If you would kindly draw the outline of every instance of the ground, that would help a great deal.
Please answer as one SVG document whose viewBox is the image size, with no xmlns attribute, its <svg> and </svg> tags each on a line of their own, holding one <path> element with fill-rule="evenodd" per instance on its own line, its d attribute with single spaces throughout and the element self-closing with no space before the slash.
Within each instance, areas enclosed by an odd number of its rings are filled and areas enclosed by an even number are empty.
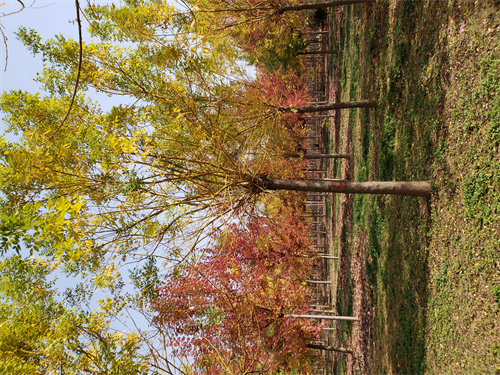
<svg viewBox="0 0 500 375">
<path fill-rule="evenodd" d="M 377 180 L 433 180 L 433 196 L 430 200 L 407 197 L 365 196 L 335 197 L 333 251 L 343 254 L 338 269 L 336 308 L 339 315 L 353 314 L 362 317 L 361 324 L 338 324 L 338 345 L 353 347 L 354 356 L 337 355 L 333 373 L 415 374 L 500 373 L 500 100 L 500 2 L 495 0 L 465 1 L 452 0 L 402 1 L 392 0 L 346 7 L 341 15 L 332 15 L 332 34 L 341 43 L 342 53 L 332 62 L 339 70 L 342 100 L 377 98 L 377 110 L 344 110 L 338 125 L 339 137 L 332 136 L 331 152 L 336 148 L 353 152 L 352 164 L 334 165 L 334 173 L 356 181 Z"/>
</svg>

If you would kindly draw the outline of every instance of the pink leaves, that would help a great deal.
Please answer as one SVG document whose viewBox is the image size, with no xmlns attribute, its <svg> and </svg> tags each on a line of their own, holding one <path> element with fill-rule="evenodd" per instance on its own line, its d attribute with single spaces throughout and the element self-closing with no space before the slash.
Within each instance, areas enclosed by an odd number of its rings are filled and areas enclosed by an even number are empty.
<svg viewBox="0 0 500 375">
<path fill-rule="evenodd" d="M 265 71 L 259 71 L 256 82 L 257 85 L 255 89 L 259 98 L 265 102 L 271 105 L 283 107 L 298 107 L 302 106 L 308 101 L 310 96 L 305 88 L 306 86 L 301 78 L 292 72 L 280 71 L 272 73 Z"/>
</svg>

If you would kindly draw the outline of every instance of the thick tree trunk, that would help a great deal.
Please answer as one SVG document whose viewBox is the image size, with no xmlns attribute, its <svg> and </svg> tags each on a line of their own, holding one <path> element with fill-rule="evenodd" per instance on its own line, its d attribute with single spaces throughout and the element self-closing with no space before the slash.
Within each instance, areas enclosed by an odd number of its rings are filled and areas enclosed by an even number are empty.
<svg viewBox="0 0 500 375">
<path fill-rule="evenodd" d="M 324 154 L 306 153 L 304 154 L 293 153 L 285 155 L 288 157 L 296 158 L 301 157 L 304 159 L 331 159 L 346 158 L 350 158 L 351 155 L 346 153 L 332 154 Z"/>
<path fill-rule="evenodd" d="M 328 351 L 332 351 L 349 354 L 352 354 L 352 350 L 345 348 L 340 347 L 338 348 L 332 346 L 328 346 L 315 344 L 308 344 L 306 345 L 308 348 L 324 350 Z"/>
<path fill-rule="evenodd" d="M 319 9 L 339 6 L 346 5 L 362 3 L 370 2 L 374 2 L 377 0 L 335 0 L 321 3 L 312 3 L 292 5 L 282 7 L 278 9 L 277 13 L 280 14 L 291 11 L 299 11 L 304 10 Z"/>
<path fill-rule="evenodd" d="M 354 194 L 376 194 L 401 195 L 427 197 L 431 197 L 431 181 L 412 181 L 408 182 L 400 181 L 355 182 L 314 180 L 316 181 L 292 180 L 286 180 L 262 178 L 256 183 L 260 188 L 270 190 L 288 190 L 314 192 L 349 193 Z"/>
<path fill-rule="evenodd" d="M 377 103 L 376 100 L 371 99 L 369 100 L 365 100 L 345 102 L 334 103 L 330 103 L 319 105 L 299 107 L 295 108 L 289 107 L 280 107 L 279 110 L 284 113 L 307 113 L 322 112 L 331 110 L 353 108 L 375 108 Z"/>
</svg>

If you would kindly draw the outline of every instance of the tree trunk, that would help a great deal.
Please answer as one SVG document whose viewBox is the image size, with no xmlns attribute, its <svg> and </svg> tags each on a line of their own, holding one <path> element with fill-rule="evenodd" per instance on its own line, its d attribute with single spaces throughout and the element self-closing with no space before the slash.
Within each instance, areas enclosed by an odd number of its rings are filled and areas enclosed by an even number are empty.
<svg viewBox="0 0 500 375">
<path fill-rule="evenodd" d="M 291 153 L 284 156 L 289 157 L 296 158 L 301 157 L 304 159 L 331 159 L 346 158 L 350 158 L 350 154 L 345 153 L 333 154 L 321 154 L 309 153 L 301 154 L 295 153 Z"/>
<path fill-rule="evenodd" d="M 342 347 L 337 348 L 332 346 L 328 346 L 315 344 L 308 344 L 306 345 L 308 348 L 324 350 L 328 351 L 332 351 L 349 354 L 352 354 L 352 350 L 345 348 L 340 348 Z"/>
<path fill-rule="evenodd" d="M 296 11 L 327 8 L 331 7 L 369 2 L 374 2 L 377 0 L 335 0 L 322 3 L 312 3 L 284 6 L 278 9 L 276 13 L 281 14 L 291 11 Z"/>
<path fill-rule="evenodd" d="M 314 180 L 316 181 L 292 180 L 285 180 L 266 178 L 260 178 L 256 181 L 256 185 L 262 189 L 273 190 L 288 190 L 312 192 L 350 193 L 353 194 L 375 194 L 402 195 L 426 197 L 431 197 L 431 181 L 412 181 L 408 182 L 400 181 L 355 182 Z"/>
<path fill-rule="evenodd" d="M 279 107 L 280 112 L 287 113 L 306 113 L 321 112 L 338 109 L 357 108 L 375 108 L 377 103 L 376 100 L 371 99 L 369 100 L 365 100 L 345 102 L 333 103 L 324 104 L 320 105 L 299 107 L 295 108 L 289 107 Z"/>
<path fill-rule="evenodd" d="M 333 51 L 305 51 L 303 52 L 298 52 L 297 54 L 298 56 L 305 55 L 324 55 L 337 54 L 337 52 Z"/>
<path fill-rule="evenodd" d="M 352 321 L 356 321 L 360 320 L 356 317 L 342 316 L 319 315 L 312 315 L 292 314 L 288 314 L 284 316 L 287 317 L 295 318 L 316 319 L 335 320 Z"/>
</svg>

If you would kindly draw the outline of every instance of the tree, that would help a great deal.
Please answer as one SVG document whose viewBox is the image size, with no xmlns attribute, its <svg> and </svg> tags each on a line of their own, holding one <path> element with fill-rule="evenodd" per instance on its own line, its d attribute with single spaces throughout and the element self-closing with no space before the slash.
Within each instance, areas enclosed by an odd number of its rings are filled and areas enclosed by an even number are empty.
<svg viewBox="0 0 500 375">
<path fill-rule="evenodd" d="M 204 41 L 203 36 L 166 34 L 176 28 L 178 13 L 160 2 L 131 0 L 123 7 L 93 7 L 88 10 L 93 32 L 103 40 L 83 45 L 83 58 L 79 64 L 79 43 L 60 36 L 45 42 L 33 31 L 22 29 L 18 35 L 34 53 L 41 53 L 47 66 L 38 78 L 47 96 L 18 91 L 2 94 L 1 105 L 9 131 L 17 135 L 16 141 L 0 141 L 1 183 L 0 219 L 1 241 L 23 252 L 22 242 L 34 255 L 45 257 L 72 274 L 79 274 L 96 284 L 111 289 L 120 287 L 118 271 L 121 264 L 159 257 L 173 284 L 175 272 L 182 265 L 194 265 L 190 272 L 201 272 L 212 263 L 220 268 L 218 272 L 229 280 L 231 276 L 229 265 L 239 265 L 214 257 L 200 260 L 196 244 L 218 227 L 254 217 L 262 207 L 262 199 L 267 198 L 266 190 L 283 189 L 330 191 L 334 184 L 308 186 L 300 172 L 300 160 L 276 158 L 278 144 L 290 138 L 281 123 L 283 111 L 257 100 L 247 100 L 241 70 L 233 66 L 235 52 Z M 280 309 L 259 310 L 260 303 L 254 303 L 253 315 L 245 319 L 245 330 L 253 320 L 273 319 L 269 327 L 283 324 L 273 318 Z M 368 190 L 365 183 L 347 183 L 336 186 L 338 192 L 412 193 L 414 190 Z M 85 92 L 92 91 L 125 99 L 122 104 L 107 108 L 86 97 Z M 73 109 L 68 113 L 75 77 L 80 74 L 79 94 L 74 97 Z M 430 183 L 420 182 L 417 191 L 430 195 Z M 269 275 L 262 266 L 260 275 Z M 227 303 L 223 311 L 231 311 Z"/>
<path fill-rule="evenodd" d="M 189 6 L 185 16 L 192 22 L 186 22 L 190 27 L 203 34 L 208 34 L 232 38 L 245 53 L 249 63 L 260 65 L 269 70 L 273 70 L 277 68 L 292 69 L 301 69 L 298 55 L 307 47 L 308 43 L 306 37 L 308 21 L 304 22 L 304 16 L 302 11 L 324 9 L 344 5 L 371 2 L 375 0 L 339 0 L 335 1 L 302 3 L 294 1 L 282 1 L 278 0 L 264 1 L 242 0 L 222 0 L 212 1 L 205 0 L 184 2 Z"/>
<path fill-rule="evenodd" d="M 106 43 L 85 44 L 82 65 L 77 64 L 78 43 L 61 37 L 44 43 L 34 31 L 21 30 L 19 35 L 34 53 L 42 53 L 44 59 L 51 63 L 38 78 L 49 97 L 20 92 L 4 93 L 1 103 L 10 131 L 19 134 L 19 141 L 2 143 L 2 184 L 4 213 L 21 210 L 33 201 L 45 206 L 51 197 L 64 197 L 68 203 L 82 201 L 78 216 L 68 213 L 71 224 L 63 230 L 75 237 L 75 242 L 92 240 L 100 246 L 105 245 L 116 254 L 135 254 L 138 247 L 151 254 L 183 237 L 196 242 L 201 230 L 232 213 L 247 212 L 265 190 L 286 189 L 356 193 L 430 195 L 430 183 L 351 183 L 339 184 L 283 180 L 300 177 L 300 160 L 277 160 L 277 142 L 290 139 L 283 127 L 274 126 L 282 119 L 281 111 L 268 108 L 283 108 L 282 100 L 274 104 L 246 98 L 248 92 L 227 77 L 228 72 L 238 73 L 228 66 L 231 61 L 213 51 L 185 48 L 191 39 L 164 37 L 157 28 L 164 27 L 159 18 L 172 17 L 173 11 L 164 9 L 164 14 L 156 14 L 156 3 L 150 8 L 141 2 L 128 8 L 92 9 L 95 33 L 101 31 Z M 78 69 L 81 70 L 80 89 L 82 93 L 91 88 L 105 94 L 129 97 L 133 103 L 113 107 L 107 112 L 81 94 L 76 97 L 74 108 L 62 127 L 61 122 L 67 112 L 69 91 Z M 166 257 L 184 259 L 185 254 L 176 255 L 175 245 Z M 129 41 L 133 46 L 112 45 L 112 41 Z M 188 237 L 185 232 L 192 228 L 194 237 Z"/>
<path fill-rule="evenodd" d="M 103 301 L 100 307 L 94 311 L 86 311 L 73 306 L 68 309 L 54 288 L 54 281 L 48 281 L 55 264 L 43 257 L 24 259 L 17 254 L 3 260 L 0 264 L 0 318 L 2 322 L 0 326 L 0 373 L 5 374 L 44 374 L 48 373 L 111 374 L 125 373 L 130 374 L 150 374 L 148 357 L 140 353 L 140 338 L 137 334 L 114 331 L 110 329 L 111 318 L 120 310 L 120 306 L 113 306 L 111 300 Z"/>
<path fill-rule="evenodd" d="M 324 9 L 339 6 L 371 2 L 375 2 L 375 0 L 339 0 L 303 2 L 299 3 L 292 1 L 278 1 L 274 0 L 268 1 L 236 0 L 218 0 L 214 1 L 200 1 L 193 6 L 192 10 L 201 13 L 229 13 L 232 17 L 236 17 L 240 14 L 244 14 L 246 18 L 250 18 L 249 15 L 253 15 L 253 18 L 271 17 L 270 13 L 275 13 L 279 15 L 288 12 L 293 12 L 307 10 Z"/>
<path fill-rule="evenodd" d="M 431 197 L 431 189 L 432 185 L 431 181 L 388 181 L 366 182 L 351 182 L 345 181 L 337 182 L 325 180 L 326 181 L 304 181 L 284 180 L 265 178 L 261 178 L 254 181 L 257 187 L 263 190 L 292 190 L 297 191 L 322 192 L 360 194 L 378 194 L 401 195 L 427 197 Z"/>
<path fill-rule="evenodd" d="M 310 113 L 320 112 L 333 110 L 353 108 L 376 108 L 376 100 L 368 99 L 370 100 L 364 100 L 344 102 L 332 103 L 317 105 L 306 106 L 293 108 L 294 107 L 280 107 L 278 111 L 285 113 L 297 113 L 301 114 Z"/>
<path fill-rule="evenodd" d="M 343 158 L 347 159 L 351 157 L 351 154 L 344 153 L 334 154 L 330 154 L 308 153 L 301 153 L 303 154 L 295 153 L 290 153 L 292 154 L 287 154 L 284 156 L 289 157 L 300 157 L 304 159 L 339 159 Z"/>
<path fill-rule="evenodd" d="M 302 115 L 311 113 L 350 108 L 372 108 L 376 107 L 376 100 L 365 100 L 323 104 L 317 105 L 307 105 L 310 95 L 306 89 L 306 75 L 297 75 L 294 71 L 286 70 L 274 71 L 270 72 L 259 69 L 257 73 L 256 79 L 252 82 L 247 83 L 248 88 L 245 92 L 245 98 L 251 108 L 256 108 L 260 111 L 272 110 L 276 110 L 281 114 L 295 114 Z M 294 118 L 296 123 L 298 118 Z"/>
<path fill-rule="evenodd" d="M 184 267 L 177 273 L 168 277 L 160 289 L 159 298 L 152 303 L 157 313 L 156 322 L 160 331 L 170 332 L 173 348 L 192 358 L 194 369 L 206 374 L 243 374 L 255 372 L 282 371 L 287 374 L 297 371 L 303 373 L 310 371 L 311 359 L 307 344 L 320 333 L 320 328 L 304 321 L 285 318 L 285 313 L 308 310 L 308 290 L 302 282 L 310 272 L 311 260 L 302 256 L 309 251 L 308 229 L 296 214 L 301 197 L 297 196 L 287 199 L 270 198 L 267 202 L 268 211 L 266 216 L 253 218 L 242 226 L 233 225 L 217 235 L 216 246 L 203 250 L 203 256 L 199 262 Z"/>
</svg>

